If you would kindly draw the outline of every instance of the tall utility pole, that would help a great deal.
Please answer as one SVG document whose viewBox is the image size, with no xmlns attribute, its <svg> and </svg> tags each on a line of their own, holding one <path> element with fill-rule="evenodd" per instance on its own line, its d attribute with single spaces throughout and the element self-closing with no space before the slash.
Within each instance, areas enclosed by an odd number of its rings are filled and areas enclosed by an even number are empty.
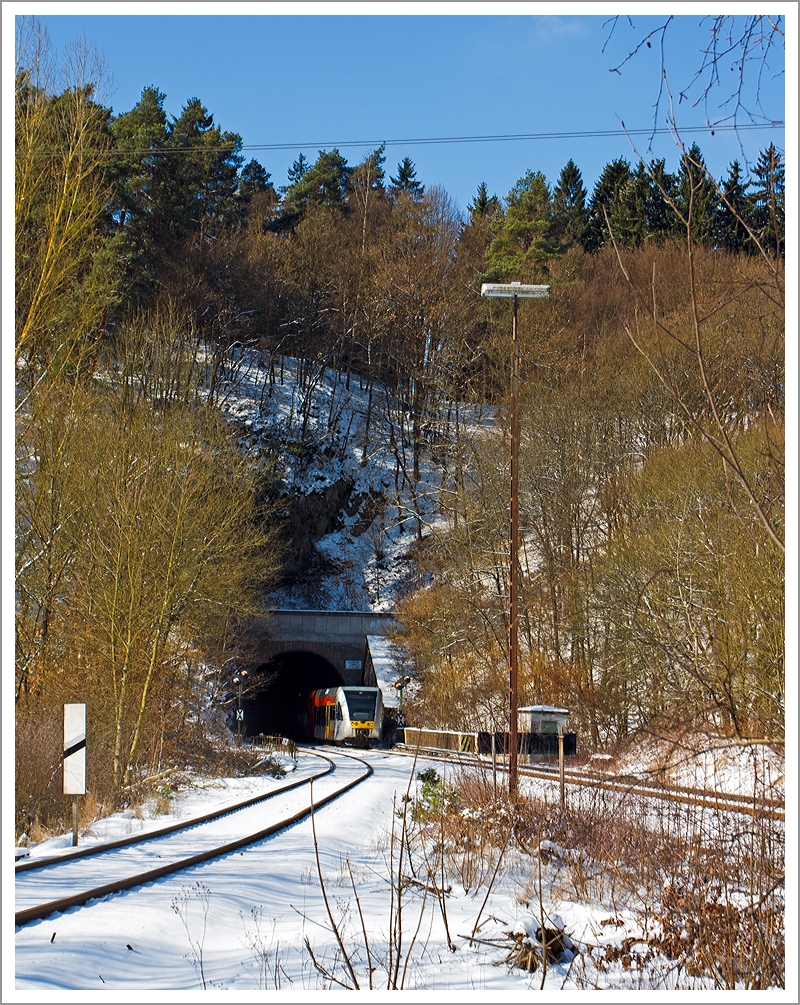
<svg viewBox="0 0 800 1005">
<path fill-rule="evenodd" d="M 512 802 L 516 802 L 518 789 L 518 602 L 519 580 L 519 444 L 518 399 L 519 356 L 517 336 L 517 307 L 519 298 L 545 299 L 549 296 L 550 286 L 524 285 L 518 282 L 506 284 L 482 284 L 481 292 L 482 297 L 511 298 L 512 302 L 511 392 L 510 415 L 510 537 L 509 656 L 509 796 Z"/>
</svg>

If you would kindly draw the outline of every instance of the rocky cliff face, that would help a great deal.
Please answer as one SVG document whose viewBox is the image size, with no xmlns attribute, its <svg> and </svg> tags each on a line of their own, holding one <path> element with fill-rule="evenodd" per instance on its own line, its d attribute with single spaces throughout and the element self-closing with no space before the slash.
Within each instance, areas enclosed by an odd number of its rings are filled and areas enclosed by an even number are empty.
<svg viewBox="0 0 800 1005">
<path fill-rule="evenodd" d="M 300 386 L 298 362 L 290 357 L 282 359 L 280 381 L 272 380 L 261 356 L 246 351 L 226 390 L 224 411 L 239 433 L 241 445 L 264 470 L 263 498 L 272 516 L 283 524 L 285 546 L 281 581 L 264 600 L 270 607 L 302 610 L 390 610 L 417 581 L 416 556 L 423 516 L 427 526 L 438 519 L 436 509 L 442 477 L 423 456 L 421 477 L 411 485 L 408 476 L 413 469 L 407 441 L 392 400 L 377 384 L 369 391 L 359 379 L 328 369 L 313 386 Z M 308 417 L 299 436 L 300 407 Z M 366 415 L 371 414 L 370 436 L 365 435 Z"/>
<path fill-rule="evenodd" d="M 305 575 L 319 564 L 314 542 L 340 527 L 355 483 L 348 478 L 344 477 L 305 494 L 293 488 L 281 497 L 286 513 L 285 530 L 287 547 L 283 568 L 282 577 L 286 583 L 294 582 L 299 577 Z"/>
</svg>

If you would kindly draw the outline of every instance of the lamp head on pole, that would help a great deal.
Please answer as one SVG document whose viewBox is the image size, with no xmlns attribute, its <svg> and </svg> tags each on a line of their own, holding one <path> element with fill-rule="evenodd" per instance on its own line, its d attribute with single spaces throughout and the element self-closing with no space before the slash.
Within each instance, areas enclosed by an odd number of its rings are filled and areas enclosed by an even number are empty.
<svg viewBox="0 0 800 1005">
<path fill-rule="evenodd" d="M 515 297 L 543 299 L 549 297 L 550 285 L 532 285 L 513 282 L 508 284 L 494 283 L 484 283 L 481 287 L 481 296 L 493 298 L 511 298 Z"/>
</svg>

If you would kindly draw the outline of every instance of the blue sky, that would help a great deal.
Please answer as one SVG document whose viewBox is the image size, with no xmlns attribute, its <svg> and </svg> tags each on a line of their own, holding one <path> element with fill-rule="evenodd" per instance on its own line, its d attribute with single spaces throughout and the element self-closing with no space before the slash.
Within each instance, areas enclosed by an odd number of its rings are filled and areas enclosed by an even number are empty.
<svg viewBox="0 0 800 1005">
<path fill-rule="evenodd" d="M 365 14 L 337 14 L 342 4 L 288 5 L 309 12 L 301 16 L 269 13 L 287 5 L 121 4 L 38 4 L 39 12 L 56 50 L 82 35 L 103 53 L 113 84 L 105 98 L 116 114 L 130 109 L 148 84 L 165 91 L 167 112 L 177 115 L 187 98 L 199 97 L 222 128 L 241 134 L 245 145 L 292 143 L 291 150 L 244 151 L 264 164 L 277 187 L 286 183 L 286 171 L 301 150 L 312 163 L 319 149 L 338 145 L 351 164 L 360 161 L 379 140 L 619 129 L 621 120 L 632 129 L 652 126 L 660 76 L 660 47 L 656 39 L 617 73 L 611 72 L 637 42 L 666 18 L 631 14 L 632 25 L 621 18 L 609 41 L 607 16 L 581 13 L 598 7 L 577 4 L 409 5 L 400 16 L 371 13 L 398 5 L 348 5 Z M 589 192 L 604 164 L 617 156 L 636 157 L 627 138 L 577 138 L 428 145 L 406 143 L 388 146 L 386 166 L 390 174 L 406 154 L 415 162 L 418 178 L 428 186 L 441 184 L 463 210 L 481 182 L 503 197 L 527 169 L 542 170 L 552 183 L 570 156 L 579 165 Z M 689 3 L 681 5 L 665 36 L 667 76 L 676 94 L 689 83 L 700 62 L 709 27 Z M 698 142 L 713 173 L 720 178 L 734 157 L 752 159 L 772 141 L 784 149 L 784 129 L 746 133 L 685 135 Z M 783 53 L 776 51 L 761 81 L 761 108 L 768 118 L 784 119 Z M 679 103 L 677 118 L 682 127 L 705 125 L 707 115 L 690 100 Z M 676 145 L 668 135 L 655 138 L 651 152 L 677 165 Z M 513 11 L 510 16 L 454 13 L 473 8 Z M 717 106 L 729 93 L 719 87 L 709 111 L 714 118 L 725 113 Z M 419 9 L 455 11 L 446 15 L 419 16 Z M 642 153 L 647 151 L 648 137 L 635 138 Z M 245 10 L 234 15 L 191 11 Z M 658 112 L 658 125 L 665 125 L 666 105 Z M 519 14 L 548 8 L 558 14 Z M 99 9 L 120 11 L 111 15 L 88 13 Z M 747 100 L 758 112 L 752 87 Z M 19 8 L 37 14 L 37 4 Z M 342 143 L 366 140 L 353 148 Z"/>
</svg>

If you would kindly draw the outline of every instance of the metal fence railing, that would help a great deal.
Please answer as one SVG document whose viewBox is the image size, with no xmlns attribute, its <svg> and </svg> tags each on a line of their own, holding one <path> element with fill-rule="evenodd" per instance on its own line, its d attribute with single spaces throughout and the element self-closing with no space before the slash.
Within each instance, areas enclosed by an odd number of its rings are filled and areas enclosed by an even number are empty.
<svg viewBox="0 0 800 1005">
<path fill-rule="evenodd" d="M 411 747 L 439 749 L 486 755 L 504 756 L 508 754 L 508 732 L 464 732 L 406 727 L 397 731 L 397 741 Z M 518 753 L 524 757 L 558 757 L 558 735 L 548 734 L 520 732 L 518 736 Z M 577 737 L 575 733 L 564 733 L 564 756 L 576 755 Z"/>
<path fill-rule="evenodd" d="M 253 735 L 249 739 L 249 744 L 267 751 L 284 753 L 296 759 L 297 753 L 297 743 L 292 739 L 278 735 L 269 735 L 262 733 Z"/>
<path fill-rule="evenodd" d="M 443 730 L 423 729 L 415 727 L 406 727 L 402 729 L 398 729 L 398 733 L 403 735 L 402 742 L 399 735 L 397 740 L 411 747 L 442 749 L 468 753 L 477 753 L 477 733 L 471 732 L 462 732 Z"/>
</svg>

